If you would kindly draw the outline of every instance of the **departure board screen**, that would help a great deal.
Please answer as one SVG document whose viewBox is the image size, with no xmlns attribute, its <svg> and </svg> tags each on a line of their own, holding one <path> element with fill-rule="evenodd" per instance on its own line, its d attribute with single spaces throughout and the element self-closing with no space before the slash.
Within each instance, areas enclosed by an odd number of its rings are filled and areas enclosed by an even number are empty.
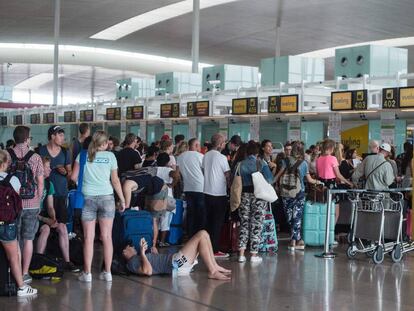
<svg viewBox="0 0 414 311">
<path fill-rule="evenodd" d="M 144 118 L 144 111 L 143 106 L 129 106 L 131 107 L 127 107 L 126 115 L 126 119 L 129 120 L 140 120 Z"/>
<path fill-rule="evenodd" d="M 93 110 L 91 109 L 89 110 L 81 110 L 80 113 L 80 122 L 93 122 L 94 117 L 93 116 Z"/>
</svg>

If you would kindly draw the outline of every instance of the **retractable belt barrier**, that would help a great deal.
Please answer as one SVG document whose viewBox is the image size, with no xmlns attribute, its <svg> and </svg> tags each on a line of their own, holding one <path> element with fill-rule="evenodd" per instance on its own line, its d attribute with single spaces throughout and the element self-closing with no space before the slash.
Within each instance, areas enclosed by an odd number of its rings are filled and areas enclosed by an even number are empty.
<svg viewBox="0 0 414 311">
<path fill-rule="evenodd" d="M 329 243 L 330 236 L 331 218 L 332 199 L 333 195 L 338 194 L 360 194 L 368 192 L 371 193 L 392 193 L 413 192 L 412 187 L 408 188 L 397 188 L 386 190 L 379 191 L 377 190 L 357 189 L 353 190 L 339 189 L 327 189 L 327 204 L 326 223 L 325 232 L 324 249 L 323 253 L 314 255 L 319 258 L 330 259 L 335 258 L 337 254 L 333 252 L 330 244 Z"/>
</svg>

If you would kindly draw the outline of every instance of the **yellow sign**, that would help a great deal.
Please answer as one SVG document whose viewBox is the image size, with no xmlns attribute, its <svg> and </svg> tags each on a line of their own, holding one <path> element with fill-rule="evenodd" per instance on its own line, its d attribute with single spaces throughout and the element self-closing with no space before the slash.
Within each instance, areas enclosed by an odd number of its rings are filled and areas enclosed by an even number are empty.
<svg viewBox="0 0 414 311">
<path fill-rule="evenodd" d="M 358 155 L 362 155 L 368 151 L 369 134 L 369 124 L 364 125 L 348 129 L 341 132 L 341 141 L 344 146 L 348 146 L 349 148 L 357 150 Z"/>
<path fill-rule="evenodd" d="M 245 99 L 234 99 L 233 102 L 233 111 L 232 109 L 233 114 L 246 114 L 247 112 L 247 103 Z"/>
<path fill-rule="evenodd" d="M 333 92 L 331 95 L 331 109 L 332 111 L 343 110 L 352 110 L 352 91 L 348 91 L 350 92 Z"/>
<path fill-rule="evenodd" d="M 281 96 L 280 99 L 280 112 L 285 113 L 293 112 L 297 112 L 298 110 L 298 96 L 296 95 L 289 95 L 285 96 Z"/>
<path fill-rule="evenodd" d="M 410 108 L 414 107 L 414 88 L 412 87 L 408 88 L 400 88 L 399 93 L 400 91 L 400 100 L 399 104 L 400 108 Z"/>
</svg>

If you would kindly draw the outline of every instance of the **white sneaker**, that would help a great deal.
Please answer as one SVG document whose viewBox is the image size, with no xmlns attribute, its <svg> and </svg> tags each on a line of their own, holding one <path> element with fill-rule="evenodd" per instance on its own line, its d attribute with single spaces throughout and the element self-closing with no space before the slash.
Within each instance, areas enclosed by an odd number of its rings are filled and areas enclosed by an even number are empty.
<svg viewBox="0 0 414 311">
<path fill-rule="evenodd" d="M 258 256 L 253 256 L 250 258 L 250 262 L 255 263 L 261 263 L 263 261 L 262 257 Z"/>
<path fill-rule="evenodd" d="M 89 273 L 82 272 L 80 276 L 78 278 L 79 281 L 88 283 L 92 282 L 92 275 L 93 274 Z"/>
<path fill-rule="evenodd" d="M 244 256 L 239 256 L 238 258 L 238 262 L 241 263 L 247 262 L 246 261 L 246 257 Z"/>
<path fill-rule="evenodd" d="M 111 272 L 102 271 L 99 276 L 99 279 L 102 280 L 106 281 L 107 282 L 112 282 L 112 276 Z"/>
<path fill-rule="evenodd" d="M 32 287 L 28 285 L 24 285 L 23 287 L 19 288 L 18 288 L 17 292 L 17 296 L 22 297 L 32 296 L 37 294 L 37 289 L 33 288 Z"/>
</svg>

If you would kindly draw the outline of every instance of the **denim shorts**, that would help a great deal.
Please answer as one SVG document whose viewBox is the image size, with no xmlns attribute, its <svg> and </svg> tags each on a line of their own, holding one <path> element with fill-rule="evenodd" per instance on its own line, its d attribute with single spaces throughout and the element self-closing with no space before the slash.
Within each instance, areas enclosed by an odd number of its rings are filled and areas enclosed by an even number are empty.
<svg viewBox="0 0 414 311">
<path fill-rule="evenodd" d="M 23 209 L 19 216 L 17 220 L 17 232 L 18 232 L 17 236 L 18 240 L 34 240 L 34 239 L 39 227 L 39 223 L 38 216 L 40 209 L 38 208 L 34 208 L 36 209 Z"/>
<path fill-rule="evenodd" d="M 82 212 L 81 221 L 92 221 L 97 219 L 108 218 L 114 218 L 115 214 L 115 202 L 114 197 L 111 193 L 111 195 L 89 196 L 84 196 L 85 203 Z"/>
<path fill-rule="evenodd" d="M 16 222 L 12 222 L 14 223 L 7 223 L 9 224 L 1 223 L 0 224 L 0 242 L 5 243 L 11 242 L 16 240 L 17 238 L 17 227 Z"/>
</svg>

